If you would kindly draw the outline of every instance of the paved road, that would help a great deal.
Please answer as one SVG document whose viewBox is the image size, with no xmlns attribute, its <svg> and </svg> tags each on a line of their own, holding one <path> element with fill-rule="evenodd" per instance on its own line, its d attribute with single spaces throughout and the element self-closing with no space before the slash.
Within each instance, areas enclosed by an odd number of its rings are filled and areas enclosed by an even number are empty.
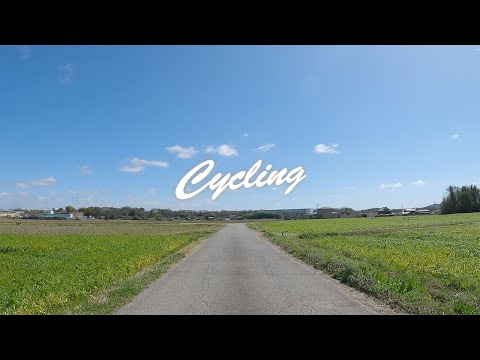
<svg viewBox="0 0 480 360">
<path fill-rule="evenodd" d="M 118 310 L 116 314 L 377 314 L 375 310 L 364 301 L 346 291 L 341 285 L 317 271 L 294 259 L 267 241 L 259 238 L 257 234 L 242 224 L 236 223 L 227 225 L 209 239 L 199 248 L 150 285 L 130 303 Z"/>
</svg>

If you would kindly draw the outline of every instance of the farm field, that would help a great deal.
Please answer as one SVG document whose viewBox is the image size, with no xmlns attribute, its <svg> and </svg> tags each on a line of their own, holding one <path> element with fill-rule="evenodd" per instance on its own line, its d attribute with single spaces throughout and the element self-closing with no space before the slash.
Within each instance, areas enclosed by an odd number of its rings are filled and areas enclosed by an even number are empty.
<svg viewBox="0 0 480 360">
<path fill-rule="evenodd" d="M 431 215 L 411 217 L 364 218 L 305 220 L 249 223 L 250 228 L 263 232 L 268 239 L 296 257 L 317 268 L 323 270 L 342 282 L 365 292 L 396 308 L 412 314 L 480 314 L 480 212 L 471 214 Z"/>
<path fill-rule="evenodd" d="M 135 296 L 148 284 L 184 256 L 185 249 L 194 242 L 206 238 L 219 229 L 222 225 L 202 223 L 164 223 L 133 221 L 52 221 L 30 220 L 0 220 L 0 314 L 100 314 L 109 313 Z"/>
</svg>

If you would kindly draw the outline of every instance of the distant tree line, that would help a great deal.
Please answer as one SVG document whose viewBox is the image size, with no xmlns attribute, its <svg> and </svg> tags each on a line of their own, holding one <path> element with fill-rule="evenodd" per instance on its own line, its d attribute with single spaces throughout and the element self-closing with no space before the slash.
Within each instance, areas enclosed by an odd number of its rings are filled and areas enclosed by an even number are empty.
<svg viewBox="0 0 480 360">
<path fill-rule="evenodd" d="M 282 214 L 278 214 L 262 212 L 253 212 L 255 213 L 248 214 L 246 215 L 247 219 L 283 219 L 283 215 Z"/>
<path fill-rule="evenodd" d="M 77 210 L 85 216 L 91 216 L 98 219 L 103 218 L 107 220 L 112 220 L 129 218 L 135 220 L 146 220 L 152 218 L 156 219 L 165 218 L 174 218 L 172 217 L 186 218 L 190 215 L 185 211 L 175 211 L 168 209 L 153 209 L 148 211 L 143 208 L 127 207 L 118 208 L 110 207 L 88 207 L 84 208 L 80 208 Z"/>
<path fill-rule="evenodd" d="M 441 214 L 463 213 L 476 212 L 480 212 L 480 192 L 479 188 L 475 185 L 471 185 L 469 186 L 461 186 L 463 187 L 450 186 L 446 189 L 446 193 L 441 204 Z"/>
<path fill-rule="evenodd" d="M 224 218 L 229 218 L 229 216 L 234 215 L 240 218 L 253 219 L 281 219 L 284 217 L 280 214 L 273 214 L 260 211 L 243 210 L 241 211 L 230 211 L 226 210 L 216 211 L 206 211 L 159 209 L 144 210 L 144 208 L 126 207 L 119 208 L 109 207 L 84 207 L 77 210 L 70 206 L 64 208 L 69 212 L 73 212 L 77 211 L 83 213 L 84 216 L 91 216 L 97 219 L 113 220 L 126 219 L 139 220 L 158 219 L 170 219 L 174 218 L 183 219 L 192 219 L 197 218 L 206 219 L 213 216 L 215 219 Z"/>
</svg>

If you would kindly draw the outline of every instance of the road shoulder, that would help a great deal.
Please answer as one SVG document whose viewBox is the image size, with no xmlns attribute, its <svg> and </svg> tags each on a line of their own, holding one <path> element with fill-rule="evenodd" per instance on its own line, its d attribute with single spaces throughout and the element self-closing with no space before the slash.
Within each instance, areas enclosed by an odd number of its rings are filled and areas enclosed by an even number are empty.
<svg viewBox="0 0 480 360">
<path fill-rule="evenodd" d="M 275 250 L 288 256 L 293 261 L 311 270 L 324 278 L 336 286 L 355 300 L 383 315 L 408 315 L 407 313 L 397 309 L 393 309 L 389 306 L 383 303 L 379 299 L 364 293 L 345 284 L 344 284 L 327 273 L 310 265 L 295 257 L 291 254 L 287 252 L 278 245 L 269 240 L 267 236 L 263 233 L 249 227 L 245 225 L 251 230 L 256 233 L 261 240 L 266 242 L 273 246 Z"/>
</svg>

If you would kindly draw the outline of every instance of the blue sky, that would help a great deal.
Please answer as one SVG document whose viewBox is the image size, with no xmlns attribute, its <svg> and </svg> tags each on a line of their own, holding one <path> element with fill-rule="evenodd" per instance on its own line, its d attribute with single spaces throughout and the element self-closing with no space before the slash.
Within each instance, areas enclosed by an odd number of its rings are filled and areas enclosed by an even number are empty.
<svg viewBox="0 0 480 360">
<path fill-rule="evenodd" d="M 423 206 L 440 201 L 447 185 L 480 184 L 478 157 L 480 153 L 480 46 L 0 46 L 0 209 L 17 207 L 43 209 L 66 206 L 138 206 L 149 208 L 234 210 L 241 209 L 300 208 L 322 206 L 364 208 L 386 206 L 394 208 Z M 273 166 L 273 170 L 303 166 L 306 177 L 289 195 L 283 195 L 287 185 L 225 191 L 214 202 L 208 189 L 191 199 L 182 201 L 175 198 L 175 186 L 190 169 L 206 159 L 215 160 L 215 167 L 210 176 L 247 170 L 258 160 Z"/>
</svg>

